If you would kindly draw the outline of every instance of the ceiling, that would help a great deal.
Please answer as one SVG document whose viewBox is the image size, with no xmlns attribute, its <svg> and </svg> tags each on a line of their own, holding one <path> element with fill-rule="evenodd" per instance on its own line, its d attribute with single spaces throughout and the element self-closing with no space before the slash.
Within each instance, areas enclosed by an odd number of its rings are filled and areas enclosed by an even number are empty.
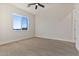
<svg viewBox="0 0 79 59">
<path fill-rule="evenodd" d="M 43 10 L 41 9 L 45 9 L 43 8 L 38 6 L 38 9 L 36 10 L 35 11 L 35 6 L 33 4 L 31 7 L 27 7 L 28 3 L 12 3 L 12 5 L 13 5 L 24 10 L 30 12 L 28 13 L 36 14 L 36 12 L 40 9 Z M 44 3 L 43 5 L 45 5 Z"/>
<path fill-rule="evenodd" d="M 36 14 L 40 11 L 45 11 L 45 10 L 53 8 L 53 9 L 59 7 L 57 6 L 69 5 L 71 4 L 69 4 L 65 3 L 67 4 L 61 3 L 40 3 L 46 6 L 44 7 L 46 8 L 39 7 L 39 5 L 37 10 L 35 10 L 35 6 L 34 5 L 30 7 L 27 7 L 28 3 L 13 3 L 11 4 L 23 10 L 33 14 Z"/>
</svg>

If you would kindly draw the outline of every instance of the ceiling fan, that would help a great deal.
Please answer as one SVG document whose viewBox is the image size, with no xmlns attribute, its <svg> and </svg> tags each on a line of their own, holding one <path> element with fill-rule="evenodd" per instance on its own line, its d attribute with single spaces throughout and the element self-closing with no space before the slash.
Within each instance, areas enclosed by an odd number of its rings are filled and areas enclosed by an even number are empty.
<svg viewBox="0 0 79 59">
<path fill-rule="evenodd" d="M 28 7 L 32 6 L 30 5 L 35 5 L 35 9 L 39 8 L 37 7 L 39 6 L 43 8 L 45 7 L 45 6 L 39 3 L 32 3 L 28 4 Z"/>
</svg>

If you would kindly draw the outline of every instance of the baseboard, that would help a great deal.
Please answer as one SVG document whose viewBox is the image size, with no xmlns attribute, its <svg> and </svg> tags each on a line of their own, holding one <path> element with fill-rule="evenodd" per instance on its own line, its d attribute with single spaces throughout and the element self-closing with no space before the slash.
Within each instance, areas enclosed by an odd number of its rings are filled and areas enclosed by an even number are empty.
<svg viewBox="0 0 79 59">
<path fill-rule="evenodd" d="M 29 38 L 25 37 L 20 38 L 18 39 L 5 42 L 3 42 L 1 43 L 0 41 L 0 45 L 4 45 L 15 42 L 20 41 L 27 39 L 30 39 L 34 37 L 27 37 Z M 37 37 L 47 39 L 52 39 L 64 41 L 75 43 L 73 41 L 61 40 L 63 39 L 57 38 L 50 38 L 42 36 L 34 36 Z M 78 48 L 78 50 L 79 50 L 79 49 Z"/>
<path fill-rule="evenodd" d="M 34 37 L 28 37 L 30 38 L 25 37 L 24 38 L 20 38 L 18 39 L 5 42 L 0 43 L 0 45 L 5 45 L 16 42 L 25 40 L 26 39 L 30 39 Z"/>
<path fill-rule="evenodd" d="M 48 39 L 53 39 L 57 40 L 64 41 L 75 43 L 74 41 L 66 40 L 59 38 L 54 38 L 43 36 L 36 36 L 36 37 Z"/>
</svg>

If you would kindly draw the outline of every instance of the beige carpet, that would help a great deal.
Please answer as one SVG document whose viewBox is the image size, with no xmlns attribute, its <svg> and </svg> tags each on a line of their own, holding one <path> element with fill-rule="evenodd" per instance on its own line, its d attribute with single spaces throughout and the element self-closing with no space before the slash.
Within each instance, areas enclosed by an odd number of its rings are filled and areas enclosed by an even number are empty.
<svg viewBox="0 0 79 59">
<path fill-rule="evenodd" d="M 12 43 L 0 46 L 0 55 L 3 56 L 75 56 L 79 55 L 79 54 L 75 47 L 75 44 L 68 42 L 60 41 L 56 40 L 52 40 L 39 38 L 33 38 L 31 39 L 24 39 L 24 40 Z"/>
</svg>

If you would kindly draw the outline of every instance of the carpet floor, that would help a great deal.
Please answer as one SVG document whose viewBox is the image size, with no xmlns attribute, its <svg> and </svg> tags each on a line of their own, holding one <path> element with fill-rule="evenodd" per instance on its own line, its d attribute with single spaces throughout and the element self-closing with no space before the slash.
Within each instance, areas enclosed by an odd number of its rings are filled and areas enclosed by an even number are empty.
<svg viewBox="0 0 79 59">
<path fill-rule="evenodd" d="M 29 39 L 25 39 L 20 41 L 14 42 L 8 44 L 2 45 L 0 47 L 0 56 L 78 56 L 79 54 L 79 52 L 76 50 L 75 45 L 74 43 L 62 41 L 57 40 L 53 40 L 41 38 L 33 38 Z"/>
</svg>

